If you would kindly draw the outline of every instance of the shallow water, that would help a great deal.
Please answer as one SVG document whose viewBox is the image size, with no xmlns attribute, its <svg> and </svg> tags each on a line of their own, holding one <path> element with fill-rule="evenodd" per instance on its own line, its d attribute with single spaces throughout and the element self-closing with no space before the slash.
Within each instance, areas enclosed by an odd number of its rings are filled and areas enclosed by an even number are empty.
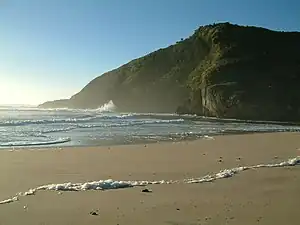
<svg viewBox="0 0 300 225">
<path fill-rule="evenodd" d="M 143 143 L 163 141 L 176 141 L 186 139 L 194 139 L 213 135 L 239 133 L 258 132 L 300 131 L 300 126 L 262 122 L 257 122 L 234 120 L 224 120 L 185 115 L 181 116 L 174 114 L 158 114 L 118 113 L 113 112 L 115 107 L 111 102 L 97 109 L 93 110 L 52 109 L 44 109 L 25 107 L 0 107 L 0 147 L 4 148 L 11 147 L 42 146 L 84 146 L 120 144 Z"/>
</svg>

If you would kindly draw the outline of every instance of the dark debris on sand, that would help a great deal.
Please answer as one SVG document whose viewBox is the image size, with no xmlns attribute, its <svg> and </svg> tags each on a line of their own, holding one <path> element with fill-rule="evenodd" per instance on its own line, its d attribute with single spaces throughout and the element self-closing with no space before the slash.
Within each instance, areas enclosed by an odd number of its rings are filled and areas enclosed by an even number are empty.
<svg viewBox="0 0 300 225">
<path fill-rule="evenodd" d="M 152 191 L 146 188 L 147 189 L 143 189 L 142 192 L 147 193 L 151 193 Z"/>
<path fill-rule="evenodd" d="M 88 214 L 95 216 L 99 215 L 98 210 L 94 211 L 92 211 Z"/>
</svg>

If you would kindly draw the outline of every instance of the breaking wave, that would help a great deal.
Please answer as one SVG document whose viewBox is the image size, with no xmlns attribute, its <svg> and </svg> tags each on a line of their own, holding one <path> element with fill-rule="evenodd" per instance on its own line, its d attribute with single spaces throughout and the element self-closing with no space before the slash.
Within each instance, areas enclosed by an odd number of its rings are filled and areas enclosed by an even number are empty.
<svg viewBox="0 0 300 225">
<path fill-rule="evenodd" d="M 34 120 L 10 120 L 2 121 L 0 122 L 0 126 L 20 126 L 36 124 L 45 124 L 64 123 L 73 123 L 86 122 L 91 121 L 97 118 L 97 117 L 93 116 L 95 117 L 90 117 L 74 118 L 56 119 L 52 119 Z"/>
<path fill-rule="evenodd" d="M 55 119 L 33 120 L 12 120 L 0 121 L 0 126 L 4 127 L 9 126 L 21 126 L 32 125 L 37 124 L 35 125 L 52 124 L 60 124 L 64 123 L 71 124 L 78 124 L 79 128 L 81 126 L 80 123 L 85 123 L 97 121 L 97 119 L 105 120 L 106 119 L 112 120 L 113 119 L 127 119 L 134 118 L 134 116 L 129 114 L 127 115 L 121 115 L 119 116 L 115 115 L 91 116 L 76 118 Z M 176 123 L 180 123 L 184 122 L 184 119 L 173 119 L 169 120 L 149 120 L 139 121 L 135 120 L 125 123 L 119 124 L 113 123 L 109 125 L 113 126 L 124 126 L 150 124 L 157 124 Z M 104 127 L 106 126 L 101 124 L 99 125 L 82 125 L 82 127 Z"/>
<path fill-rule="evenodd" d="M 114 104 L 112 100 L 109 101 L 109 102 L 96 109 L 95 111 L 100 112 L 114 112 L 116 109 L 117 108 Z"/>
<path fill-rule="evenodd" d="M 70 131 L 76 129 L 76 126 L 74 126 L 72 127 L 59 128 L 47 129 L 40 132 L 43 134 L 45 134 L 59 132 L 63 132 Z"/>
<path fill-rule="evenodd" d="M 146 121 L 135 121 L 135 120 L 128 122 L 118 123 L 100 124 L 78 124 L 78 127 L 83 128 L 89 128 L 106 127 L 118 127 L 135 126 L 143 125 L 160 124 L 176 124 L 185 122 L 184 119 L 177 119 L 173 120 L 156 120 L 150 121 L 152 120 Z"/>
</svg>

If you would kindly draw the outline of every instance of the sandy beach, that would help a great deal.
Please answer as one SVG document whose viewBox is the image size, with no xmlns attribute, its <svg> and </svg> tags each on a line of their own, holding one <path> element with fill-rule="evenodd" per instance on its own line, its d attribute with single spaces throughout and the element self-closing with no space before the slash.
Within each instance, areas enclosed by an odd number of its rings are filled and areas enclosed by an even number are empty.
<svg viewBox="0 0 300 225">
<path fill-rule="evenodd" d="M 25 225 L 53 225 L 111 224 L 120 225 L 143 224 L 151 225 L 155 224 L 186 225 L 215 224 L 281 224 L 299 224 L 300 192 L 300 165 L 280 168 L 264 168 L 250 169 L 237 174 L 232 177 L 203 183 L 191 184 L 182 183 L 168 184 L 153 184 L 146 187 L 133 187 L 113 190 L 67 191 L 38 191 L 33 195 L 20 197 L 18 201 L 0 205 L 0 225 L 20 224 Z M 20 192 L 46 184 L 72 182 L 84 182 L 103 179 L 124 180 L 180 180 L 199 177 L 233 167 L 282 162 L 290 158 L 300 156 L 300 133 L 267 133 L 241 135 L 217 136 L 213 139 L 186 142 L 100 147 L 60 148 L 47 149 L 5 150 L 0 150 L 0 201 L 10 198 Z M 143 188 L 149 188 L 153 193 L 142 193 Z M 96 215 L 90 215 L 93 211 Z"/>
</svg>

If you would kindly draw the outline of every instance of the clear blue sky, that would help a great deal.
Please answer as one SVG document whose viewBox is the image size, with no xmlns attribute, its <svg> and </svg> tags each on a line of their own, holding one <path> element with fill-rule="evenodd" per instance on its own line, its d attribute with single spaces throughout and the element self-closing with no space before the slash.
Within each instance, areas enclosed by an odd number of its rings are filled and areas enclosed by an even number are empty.
<svg viewBox="0 0 300 225">
<path fill-rule="evenodd" d="M 198 26 L 223 21 L 246 25 L 255 25 L 277 30 L 295 31 L 300 29 L 300 0 L 294 0 L 137 0 L 0 0 L 0 104 L 16 103 L 21 104 L 37 104 L 46 100 L 66 98 L 77 92 L 95 77 L 118 66 L 159 48 L 166 47 L 180 39 L 191 35 Z"/>
</svg>

